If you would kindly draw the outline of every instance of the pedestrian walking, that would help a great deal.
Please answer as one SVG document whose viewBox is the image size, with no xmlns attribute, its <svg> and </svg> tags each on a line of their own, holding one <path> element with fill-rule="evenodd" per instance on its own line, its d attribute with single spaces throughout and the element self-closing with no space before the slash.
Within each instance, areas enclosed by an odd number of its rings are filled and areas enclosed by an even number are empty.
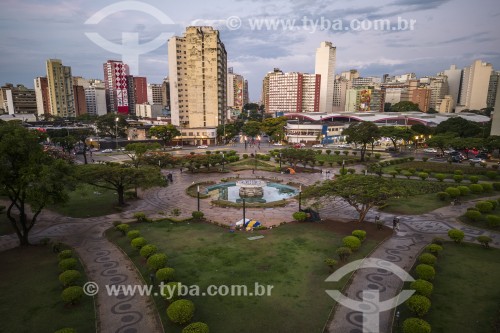
<svg viewBox="0 0 500 333">
<path fill-rule="evenodd" d="M 167 176 L 168 180 L 172 183 L 173 183 L 173 176 L 170 172 Z"/>
<path fill-rule="evenodd" d="M 397 225 L 397 219 L 395 216 L 393 219 L 393 230 L 396 231 Z"/>
</svg>

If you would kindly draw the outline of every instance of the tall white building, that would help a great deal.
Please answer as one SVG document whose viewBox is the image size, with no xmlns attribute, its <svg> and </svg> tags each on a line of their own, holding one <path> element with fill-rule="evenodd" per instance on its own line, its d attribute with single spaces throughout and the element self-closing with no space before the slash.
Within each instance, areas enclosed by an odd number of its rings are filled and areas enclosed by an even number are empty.
<svg viewBox="0 0 500 333">
<path fill-rule="evenodd" d="M 147 95 L 148 103 L 152 105 L 162 105 L 163 103 L 163 95 L 162 91 L 163 89 L 163 85 L 161 84 L 147 84 Z"/>
<path fill-rule="evenodd" d="M 94 116 L 99 116 L 107 114 L 106 96 L 106 92 L 105 85 L 102 81 L 98 80 L 89 80 L 89 85 L 85 89 L 85 97 L 87 110 L 87 114 Z"/>
<path fill-rule="evenodd" d="M 480 60 L 476 60 L 471 66 L 464 69 L 463 74 L 460 101 L 461 109 L 479 110 L 487 107 L 487 102 L 488 90 L 491 73 L 493 69 L 491 64 L 483 62 Z"/>
<path fill-rule="evenodd" d="M 333 108 L 332 112 L 341 112 L 345 111 L 346 103 L 346 96 L 347 90 L 352 87 L 352 81 L 343 76 L 337 75 L 335 80 L 334 87 Z"/>
<path fill-rule="evenodd" d="M 451 68 L 444 71 L 443 74 L 447 76 L 449 94 L 453 99 L 453 104 L 452 108 L 454 108 L 459 99 L 460 87 L 461 82 L 462 70 L 457 68 L 456 65 L 452 65 L 449 67 Z"/>
<path fill-rule="evenodd" d="M 321 75 L 320 95 L 319 112 L 324 112 L 328 113 L 332 112 L 333 103 L 336 57 L 336 47 L 333 46 L 331 42 L 321 42 L 320 47 L 316 50 L 315 73 Z"/>
</svg>

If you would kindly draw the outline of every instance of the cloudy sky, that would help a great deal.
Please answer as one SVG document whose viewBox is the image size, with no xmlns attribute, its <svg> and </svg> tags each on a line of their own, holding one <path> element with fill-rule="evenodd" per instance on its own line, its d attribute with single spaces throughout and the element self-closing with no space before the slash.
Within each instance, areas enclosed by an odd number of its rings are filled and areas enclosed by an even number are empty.
<svg viewBox="0 0 500 333">
<path fill-rule="evenodd" d="M 314 72 L 315 49 L 324 41 L 331 41 L 337 48 L 337 72 L 355 68 L 364 76 L 380 76 L 386 73 L 393 75 L 414 71 L 418 76 L 433 75 L 455 64 L 463 68 L 477 58 L 492 63 L 496 70 L 500 70 L 500 3 L 496 0 L 342 0 L 290 0 L 286 1 L 250 0 L 219 0 L 215 1 L 187 0 L 147 0 L 142 2 L 106 0 L 102 1 L 88 0 L 0 0 L 0 83 L 21 83 L 33 88 L 33 77 L 45 75 L 45 60 L 49 58 L 61 58 L 64 64 L 72 67 L 73 75 L 88 78 L 103 78 L 102 63 L 109 59 L 121 59 L 120 46 L 106 46 L 107 50 L 93 42 L 86 34 L 92 33 L 108 43 L 118 45 L 139 35 L 139 44 L 154 43 L 158 48 L 140 55 L 136 74 L 147 77 L 149 83 L 160 83 L 168 73 L 166 39 L 172 35 L 180 35 L 187 25 L 212 25 L 219 29 L 228 54 L 228 65 L 248 79 L 250 88 L 250 100 L 260 100 L 261 81 L 266 73 L 276 67 L 286 71 Z M 378 20 L 384 20 L 392 25 L 374 29 Z M 402 22 L 414 22 L 413 29 L 405 27 Z M 143 52 L 144 47 L 138 46 L 138 53 Z M 105 12 L 101 9 L 114 4 Z"/>
</svg>

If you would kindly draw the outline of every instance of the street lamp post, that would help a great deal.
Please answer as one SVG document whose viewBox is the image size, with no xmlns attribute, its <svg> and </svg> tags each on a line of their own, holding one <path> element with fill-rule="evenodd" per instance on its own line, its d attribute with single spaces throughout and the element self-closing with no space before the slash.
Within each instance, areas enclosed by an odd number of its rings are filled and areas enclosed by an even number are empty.
<svg viewBox="0 0 500 333">
<path fill-rule="evenodd" d="M 299 212 L 302 211 L 301 208 L 301 196 L 302 188 L 300 184 L 299 189 Z"/>
<path fill-rule="evenodd" d="M 224 172 L 224 160 L 225 158 L 224 153 L 222 153 L 222 169 Z"/>
<path fill-rule="evenodd" d="M 200 212 L 200 188 L 198 184 L 197 189 L 197 211 Z"/>
<path fill-rule="evenodd" d="M 345 169 L 345 160 L 342 160 L 342 175 L 344 175 Z"/>
<path fill-rule="evenodd" d="M 282 154 L 280 151 L 279 156 L 279 163 L 280 171 L 281 173 L 282 163 Z"/>
<path fill-rule="evenodd" d="M 117 127 L 119 119 L 117 116 L 115 119 L 115 149 L 118 150 L 118 136 Z"/>
</svg>

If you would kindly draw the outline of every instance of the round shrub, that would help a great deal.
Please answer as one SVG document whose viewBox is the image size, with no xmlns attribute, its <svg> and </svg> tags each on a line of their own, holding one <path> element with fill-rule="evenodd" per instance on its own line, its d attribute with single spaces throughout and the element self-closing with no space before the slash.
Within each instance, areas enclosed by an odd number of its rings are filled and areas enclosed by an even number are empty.
<svg viewBox="0 0 500 333">
<path fill-rule="evenodd" d="M 344 261 L 352 254 L 352 250 L 348 247 L 340 247 L 336 250 L 336 254 L 339 256 L 340 260 Z"/>
<path fill-rule="evenodd" d="M 500 218 L 499 216 L 491 215 L 487 215 L 486 217 L 488 226 L 492 228 L 496 228 L 500 226 Z"/>
<path fill-rule="evenodd" d="M 482 216 L 480 212 L 477 210 L 469 210 L 465 213 L 465 217 L 469 219 L 471 221 L 476 222 L 480 220 Z"/>
<path fill-rule="evenodd" d="M 495 200 L 486 200 L 489 202 L 493 205 L 493 210 L 495 210 L 498 206 L 498 202 Z"/>
<path fill-rule="evenodd" d="M 470 176 L 469 179 L 472 184 L 477 184 L 479 180 L 479 177 L 477 176 Z"/>
<path fill-rule="evenodd" d="M 420 317 L 424 316 L 429 310 L 431 305 L 431 301 L 426 297 L 421 295 L 412 295 L 406 302 L 406 304 L 410 310 L 411 311 L 415 314 Z"/>
<path fill-rule="evenodd" d="M 460 192 L 460 195 L 463 196 L 467 195 L 471 192 L 470 191 L 469 187 L 465 186 L 459 186 L 457 187 Z"/>
<path fill-rule="evenodd" d="M 58 255 L 58 259 L 61 260 L 65 259 L 72 258 L 73 254 L 73 251 L 71 250 L 62 250 Z"/>
<path fill-rule="evenodd" d="M 489 243 L 492 242 L 492 238 L 488 237 L 489 236 L 481 235 L 483 236 L 478 236 L 476 239 L 481 245 L 487 248 L 489 248 Z"/>
<path fill-rule="evenodd" d="M 72 270 L 76 268 L 78 264 L 78 261 L 74 258 L 68 258 L 60 261 L 58 266 L 60 267 L 58 268 L 62 271 Z"/>
<path fill-rule="evenodd" d="M 342 239 L 342 242 L 344 246 L 349 248 L 353 251 L 355 251 L 359 249 L 361 245 L 361 243 L 360 239 L 354 236 L 347 236 Z"/>
<path fill-rule="evenodd" d="M 69 286 L 74 285 L 76 281 L 77 281 L 81 278 L 81 274 L 79 271 L 75 270 L 66 270 L 59 275 L 59 280 L 65 287 Z"/>
<path fill-rule="evenodd" d="M 160 291 L 160 295 L 166 300 L 170 302 L 172 302 L 178 299 L 180 295 L 180 289 L 181 283 L 179 282 L 169 282 L 165 284 L 164 284 L 162 289 Z"/>
<path fill-rule="evenodd" d="M 456 243 L 461 243 L 465 235 L 464 232 L 458 229 L 452 229 L 448 231 L 448 235 L 450 239 L 451 239 Z"/>
<path fill-rule="evenodd" d="M 434 266 L 436 262 L 437 258 L 437 257 L 430 253 L 422 253 L 418 258 L 419 263 Z"/>
<path fill-rule="evenodd" d="M 168 282 L 166 281 L 171 281 L 173 278 L 175 273 L 175 269 L 166 267 L 165 268 L 161 268 L 156 271 L 156 279 L 159 281 Z"/>
<path fill-rule="evenodd" d="M 307 217 L 307 214 L 304 212 L 296 212 L 292 214 L 293 219 L 300 222 L 304 221 Z"/>
<path fill-rule="evenodd" d="M 140 250 L 141 248 L 147 244 L 147 242 L 145 238 L 141 237 L 138 237 L 131 240 L 131 246 L 136 249 Z"/>
<path fill-rule="evenodd" d="M 438 192 L 437 195 L 438 199 L 442 201 L 445 201 L 449 199 L 450 197 L 450 195 L 446 192 Z"/>
<path fill-rule="evenodd" d="M 147 261 L 147 264 L 150 269 L 156 272 L 159 269 L 165 267 L 165 266 L 167 262 L 167 257 L 165 254 L 161 253 L 157 253 L 150 256 Z"/>
<path fill-rule="evenodd" d="M 117 230 L 121 232 L 123 236 L 124 235 L 125 235 L 128 231 L 130 227 L 128 224 L 119 224 L 114 228 Z"/>
<path fill-rule="evenodd" d="M 55 333 L 77 333 L 77 331 L 75 329 L 71 328 L 64 328 L 60 329 L 54 332 Z"/>
<path fill-rule="evenodd" d="M 443 182 L 446 177 L 444 174 L 438 173 L 440 174 L 436 174 L 435 177 L 439 182 Z"/>
<path fill-rule="evenodd" d="M 358 238 L 361 242 L 365 240 L 366 236 L 366 231 L 362 230 L 355 230 L 352 232 L 352 236 L 354 236 Z"/>
<path fill-rule="evenodd" d="M 419 279 L 417 279 L 411 283 L 410 288 L 415 290 L 417 294 L 424 296 L 428 298 L 432 295 L 433 289 L 433 284 L 430 282 L 425 280 Z"/>
<path fill-rule="evenodd" d="M 130 240 L 140 237 L 140 231 L 138 230 L 132 230 L 127 233 L 127 236 Z"/>
<path fill-rule="evenodd" d="M 209 333 L 209 328 L 207 324 L 200 322 L 195 322 L 185 327 L 182 331 L 182 333 Z"/>
<path fill-rule="evenodd" d="M 477 203 L 476 203 L 475 207 L 477 208 L 479 212 L 484 213 L 489 213 L 493 210 L 493 206 L 491 202 L 485 201 L 481 201 Z"/>
<path fill-rule="evenodd" d="M 204 213 L 199 211 L 193 211 L 192 214 L 192 218 L 197 221 L 202 220 L 204 216 Z"/>
<path fill-rule="evenodd" d="M 189 322 L 192 318 L 194 314 L 195 308 L 194 303 L 189 300 L 181 299 L 183 300 L 178 300 L 169 305 L 167 309 L 167 315 L 171 321 L 177 324 L 185 324 Z"/>
<path fill-rule="evenodd" d="M 416 272 L 419 279 L 428 280 L 426 281 L 431 281 L 434 279 L 435 275 L 435 271 L 434 267 L 431 266 L 426 264 L 420 264 L 416 266 Z"/>
<path fill-rule="evenodd" d="M 403 332 L 406 333 L 431 333 L 431 328 L 430 324 L 423 320 L 418 318 L 407 318 L 403 323 Z"/>
<path fill-rule="evenodd" d="M 483 188 L 481 184 L 471 184 L 470 186 L 469 184 L 469 189 L 470 189 L 472 193 L 477 194 L 481 194 L 483 192 Z"/>
<path fill-rule="evenodd" d="M 84 293 L 83 288 L 79 286 L 72 286 L 65 289 L 64 289 L 61 295 L 62 300 L 66 303 L 74 304 L 76 303 L 83 297 Z"/>
<path fill-rule="evenodd" d="M 443 245 L 443 244 L 446 240 L 444 238 L 440 237 L 435 237 L 433 238 L 431 243 L 433 244 L 440 245 L 440 246 Z"/>
<path fill-rule="evenodd" d="M 455 198 L 459 196 L 460 196 L 460 190 L 458 188 L 454 187 L 448 187 L 445 191 L 451 198 Z"/>
<path fill-rule="evenodd" d="M 480 184 L 482 187 L 484 192 L 492 192 L 493 190 L 493 185 L 489 183 L 484 183 Z"/>
<path fill-rule="evenodd" d="M 492 184 L 493 187 L 495 191 L 500 191 L 500 182 L 496 182 Z"/>
<path fill-rule="evenodd" d="M 440 245 L 434 244 L 430 244 L 425 247 L 425 249 L 431 253 L 436 256 L 438 256 L 439 252 L 441 252 L 443 249 L 444 248 Z"/>
<path fill-rule="evenodd" d="M 429 176 L 428 173 L 424 172 L 420 172 L 419 174 L 418 172 L 418 177 L 422 179 L 422 180 L 426 180 Z"/>
<path fill-rule="evenodd" d="M 140 255 L 145 258 L 147 259 L 148 258 L 152 255 L 156 253 L 158 249 L 157 248 L 156 246 L 151 244 L 146 244 L 148 245 L 144 245 L 140 250 Z"/>
<path fill-rule="evenodd" d="M 487 170 L 486 175 L 489 179 L 493 179 L 497 178 L 498 173 L 496 172 L 498 171 L 488 171 Z"/>
<path fill-rule="evenodd" d="M 463 181 L 464 177 L 463 175 L 454 175 L 453 178 L 456 183 L 459 183 Z"/>
</svg>

